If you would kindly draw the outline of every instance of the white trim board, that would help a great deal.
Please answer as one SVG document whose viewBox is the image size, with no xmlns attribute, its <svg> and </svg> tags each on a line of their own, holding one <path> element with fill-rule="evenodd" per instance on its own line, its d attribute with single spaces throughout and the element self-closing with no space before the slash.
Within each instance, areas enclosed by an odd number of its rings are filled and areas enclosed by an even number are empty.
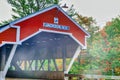
<svg viewBox="0 0 120 80">
<path fill-rule="evenodd" d="M 71 60 L 69 65 L 68 68 L 64 73 L 68 74 L 68 73 L 70 70 L 75 60 L 78 56 L 81 50 L 81 46 L 78 46 L 78 47 L 75 52 L 73 57 L 72 60 Z"/>
<path fill-rule="evenodd" d="M 8 69 L 9 68 L 14 55 L 16 51 L 17 45 L 18 44 L 14 44 L 11 51 L 7 61 L 5 67 L 4 68 L 3 75 L 4 73 L 3 77 L 5 77 L 7 73 Z"/>
</svg>

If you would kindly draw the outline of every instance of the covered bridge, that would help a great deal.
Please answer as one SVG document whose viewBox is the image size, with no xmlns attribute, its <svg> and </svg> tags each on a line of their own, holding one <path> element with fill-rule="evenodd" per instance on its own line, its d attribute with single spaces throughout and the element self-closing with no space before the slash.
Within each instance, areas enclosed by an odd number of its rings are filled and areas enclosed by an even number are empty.
<svg viewBox="0 0 120 80">
<path fill-rule="evenodd" d="M 51 72 L 51 71 L 68 73 L 75 59 L 79 54 L 81 50 L 86 48 L 86 38 L 90 36 L 85 30 L 70 17 L 57 5 L 52 6 L 34 13 L 5 25 L 0 27 L 0 80 L 4 80 L 6 76 L 7 77 L 18 77 L 40 78 L 40 77 L 39 73 L 47 71 Z"/>
</svg>

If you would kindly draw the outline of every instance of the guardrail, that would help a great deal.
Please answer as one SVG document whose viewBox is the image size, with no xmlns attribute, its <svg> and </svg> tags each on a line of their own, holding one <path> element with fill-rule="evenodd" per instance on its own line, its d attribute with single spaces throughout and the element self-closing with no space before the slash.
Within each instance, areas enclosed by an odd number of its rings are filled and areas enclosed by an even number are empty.
<svg viewBox="0 0 120 80">
<path fill-rule="evenodd" d="M 105 79 L 111 79 L 120 80 L 120 76 L 114 76 L 102 75 L 89 75 L 83 74 L 84 78 L 89 78 L 90 79 L 91 78 L 98 79 L 98 80 L 102 78 Z"/>
</svg>

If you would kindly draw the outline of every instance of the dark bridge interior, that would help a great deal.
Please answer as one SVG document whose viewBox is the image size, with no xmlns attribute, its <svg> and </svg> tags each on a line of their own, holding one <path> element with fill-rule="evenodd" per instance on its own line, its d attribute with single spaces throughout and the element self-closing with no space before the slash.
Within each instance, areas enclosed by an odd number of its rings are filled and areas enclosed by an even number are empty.
<svg viewBox="0 0 120 80">
<path fill-rule="evenodd" d="M 78 46 L 78 45 L 70 36 L 61 34 L 54 33 L 42 32 L 33 37 L 29 39 L 22 43 L 22 45 L 19 45 L 16 52 L 14 59 L 26 60 L 30 60 L 45 59 L 60 59 L 64 56 L 61 56 L 64 54 L 66 58 L 71 58 L 74 54 L 75 51 Z"/>
<path fill-rule="evenodd" d="M 11 64 L 11 65 L 7 74 L 7 77 L 26 77 L 26 73 L 28 75 L 33 72 L 36 73 L 28 77 L 32 77 L 36 75 L 41 71 L 62 71 L 64 72 L 67 68 L 69 64 L 71 59 L 75 53 L 76 50 L 79 45 L 76 41 L 71 38 L 71 36 L 63 34 L 54 33 L 46 32 L 42 32 L 32 37 L 25 41 L 20 45 L 18 45 L 18 46 L 12 61 Z M 0 48 L 0 54 L 2 54 L 5 55 L 5 59 L 2 58 L 2 55 L 0 56 L 0 60 L 3 62 L 6 62 L 12 47 L 12 45 L 4 45 L 4 46 Z M 25 75 L 23 76 L 24 75 L 19 75 L 19 73 L 22 74 L 21 73 Z M 4 63 L 0 64 L 3 66 L 4 66 Z M 1 68 L 2 70 L 2 67 Z"/>
</svg>

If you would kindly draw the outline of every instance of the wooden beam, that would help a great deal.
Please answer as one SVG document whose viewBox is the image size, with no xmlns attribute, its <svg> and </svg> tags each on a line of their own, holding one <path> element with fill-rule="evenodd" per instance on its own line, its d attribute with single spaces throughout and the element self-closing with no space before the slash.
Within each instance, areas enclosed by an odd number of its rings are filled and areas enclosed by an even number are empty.
<svg viewBox="0 0 120 80">
<path fill-rule="evenodd" d="M 44 68 L 42 68 L 44 63 L 46 61 L 44 60 L 41 61 L 40 59 L 41 66 L 40 66 L 39 70 L 41 70 L 41 67 L 44 71 Z"/>
<path fill-rule="evenodd" d="M 63 58 L 63 71 L 66 71 L 66 59 L 64 55 Z"/>
<path fill-rule="evenodd" d="M 70 62 L 69 66 L 68 67 L 67 71 L 64 72 L 67 73 L 70 71 L 70 70 L 75 60 L 78 56 L 81 50 L 81 47 L 79 45 L 78 48 L 77 48 L 75 53 L 71 61 Z"/>
<path fill-rule="evenodd" d="M 3 71 L 0 71 L 0 80 L 5 80 L 5 78 L 3 74 L 4 74 Z"/>
<path fill-rule="evenodd" d="M 28 62 L 29 66 L 28 65 L 28 70 L 32 70 L 32 66 L 33 60 L 29 60 Z"/>
<path fill-rule="evenodd" d="M 10 64 L 13 65 L 15 68 L 15 70 L 20 71 L 21 71 L 21 69 L 19 65 L 18 66 L 17 61 L 16 63 L 15 61 Z"/>
<path fill-rule="evenodd" d="M 24 70 L 27 70 L 27 60 L 24 60 Z"/>
<path fill-rule="evenodd" d="M 43 61 L 43 65 L 41 59 L 40 62 L 42 65 L 41 64 L 41 69 L 44 70 L 44 64 L 45 60 Z"/>
<path fill-rule="evenodd" d="M 22 62 L 23 61 L 16 61 L 18 62 L 18 66 L 21 66 Z"/>
<path fill-rule="evenodd" d="M 59 71 L 58 67 L 54 58 L 53 60 L 52 58 L 56 71 Z"/>
<path fill-rule="evenodd" d="M 63 63 L 63 71 L 66 71 L 66 45 L 64 45 L 62 49 L 62 53 Z"/>
<path fill-rule="evenodd" d="M 23 67 L 22 69 L 22 63 L 25 61 L 21 60 L 20 61 L 16 61 L 18 62 L 18 65 L 22 71 Z"/>
<path fill-rule="evenodd" d="M 80 66 L 80 61 L 81 55 L 82 54 L 78 55 L 78 62 Z"/>
<path fill-rule="evenodd" d="M 12 60 L 16 50 L 17 46 L 17 44 L 14 44 L 9 56 L 5 66 L 4 70 L 3 74 L 4 72 L 4 78 L 6 76 L 7 72 Z"/>
<path fill-rule="evenodd" d="M 37 72 L 38 68 L 38 60 L 35 60 L 35 69 Z"/>
<path fill-rule="evenodd" d="M 50 57 L 49 59 L 48 57 L 48 71 L 52 70 L 51 69 L 51 65 L 50 67 L 51 61 Z"/>
<path fill-rule="evenodd" d="M 9 71 L 6 77 L 11 78 L 24 78 L 31 79 L 35 79 L 42 80 L 40 79 L 45 80 L 64 80 L 64 72 L 62 71 Z"/>
</svg>

